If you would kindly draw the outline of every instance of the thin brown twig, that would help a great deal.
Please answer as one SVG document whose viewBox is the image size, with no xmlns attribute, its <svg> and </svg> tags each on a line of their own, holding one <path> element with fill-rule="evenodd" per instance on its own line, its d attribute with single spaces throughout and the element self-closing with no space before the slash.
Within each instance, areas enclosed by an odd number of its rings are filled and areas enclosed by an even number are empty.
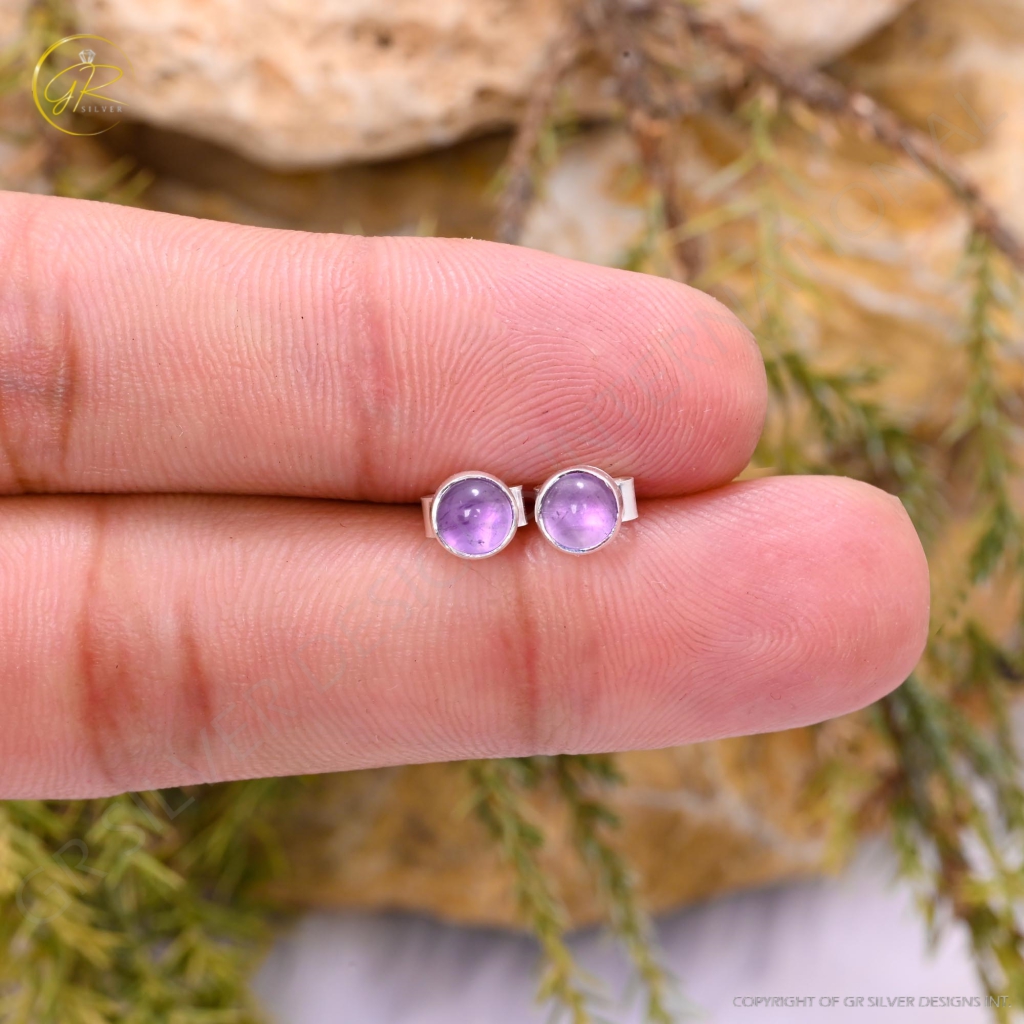
<svg viewBox="0 0 1024 1024">
<path fill-rule="evenodd" d="M 619 93 L 648 178 L 661 197 L 663 218 L 669 237 L 681 238 L 685 215 L 673 184 L 671 161 L 666 150 L 671 120 L 698 107 L 700 99 L 680 88 L 668 106 L 649 89 L 651 63 L 647 57 L 639 26 L 651 23 L 652 16 L 675 19 L 692 38 L 739 61 L 749 75 L 756 75 L 775 86 L 782 94 L 854 123 L 866 136 L 896 152 L 903 153 L 928 174 L 943 184 L 964 208 L 975 231 L 984 236 L 1020 270 L 1024 271 L 1024 244 L 964 168 L 930 134 L 914 126 L 864 92 L 850 88 L 825 73 L 801 65 L 733 34 L 726 26 L 690 4 L 674 0 L 583 0 L 567 11 L 567 29 L 556 43 L 528 103 L 507 164 L 507 183 L 501 199 L 498 237 L 509 242 L 517 239 L 534 193 L 533 159 L 558 86 L 585 43 L 603 52 L 612 65 Z M 699 254 L 681 249 L 673 253 L 682 277 L 691 276 Z"/>
<path fill-rule="evenodd" d="M 679 196 L 675 178 L 671 126 L 672 122 L 697 110 L 700 104 L 692 87 L 676 78 L 666 81 L 665 70 L 648 50 L 648 40 L 655 28 L 650 10 L 642 5 L 625 4 L 618 0 L 585 0 L 580 9 L 591 43 L 613 68 L 618 96 L 627 112 L 627 126 L 636 144 L 647 181 L 652 185 L 659 199 L 661 217 L 667 238 L 672 240 L 669 252 L 674 278 L 690 281 L 700 270 L 701 250 L 699 238 L 685 238 L 682 230 L 686 222 L 686 213 Z"/>
<path fill-rule="evenodd" d="M 497 237 L 504 242 L 518 242 L 535 189 L 535 156 L 559 85 L 581 52 L 588 50 L 600 53 L 613 69 L 617 93 L 627 113 L 627 125 L 635 141 L 646 177 L 656 192 L 667 238 L 674 239 L 669 253 L 675 278 L 690 280 L 700 269 L 699 239 L 682 237 L 686 216 L 675 185 L 670 146 L 672 121 L 699 106 L 687 85 L 674 80 L 669 88 L 657 89 L 651 86 L 661 70 L 646 50 L 643 30 L 651 19 L 644 10 L 624 7 L 618 0 L 588 0 L 567 7 L 565 27 L 551 48 L 551 54 L 531 93 L 505 165 L 505 182 L 499 201 Z"/>
<path fill-rule="evenodd" d="M 505 166 L 505 181 L 498 203 L 496 239 L 511 243 L 518 242 L 535 192 L 535 157 L 542 134 L 549 119 L 559 85 L 579 54 L 582 28 L 579 18 L 570 10 L 566 14 L 564 27 L 552 45 L 542 71 L 535 83 L 518 126 Z"/>
<path fill-rule="evenodd" d="M 856 124 L 869 137 L 895 151 L 905 153 L 920 167 L 946 186 L 965 209 L 975 230 L 986 237 L 1020 270 L 1024 270 L 1024 245 L 983 194 L 980 187 L 950 155 L 946 153 L 932 136 L 912 125 L 863 91 L 851 89 L 827 74 L 807 68 L 733 35 L 723 24 L 708 17 L 698 9 L 676 0 L 651 0 L 660 10 L 674 12 L 681 17 L 694 38 L 738 59 L 744 67 L 770 82 L 783 94 L 798 99 L 810 108 L 828 112 Z"/>
</svg>

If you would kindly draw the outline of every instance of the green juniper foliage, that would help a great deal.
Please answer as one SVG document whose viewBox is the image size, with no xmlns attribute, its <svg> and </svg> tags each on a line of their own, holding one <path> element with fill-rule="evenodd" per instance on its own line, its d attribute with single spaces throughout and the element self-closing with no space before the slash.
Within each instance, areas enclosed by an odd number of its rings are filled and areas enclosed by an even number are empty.
<svg viewBox="0 0 1024 1024">
<path fill-rule="evenodd" d="M 563 799 L 570 816 L 574 845 L 590 870 L 607 909 L 609 927 L 622 944 L 633 965 L 643 991 L 646 1017 L 653 1024 L 670 1024 L 688 1009 L 674 982 L 653 951 L 651 922 L 638 901 L 633 873 L 609 840 L 609 832 L 621 827 L 618 818 L 602 798 L 604 790 L 623 781 L 611 755 L 566 755 L 474 762 L 469 768 L 475 796 L 474 809 L 513 869 L 521 916 L 541 942 L 545 963 L 537 998 L 556 1002 L 574 1024 L 585 1024 L 594 1019 L 595 1007 L 607 1002 L 607 993 L 591 980 L 582 976 L 564 942 L 566 914 L 536 857 L 543 844 L 543 835 L 531 821 L 524 795 L 547 784 Z"/>
<path fill-rule="evenodd" d="M 944 919 L 957 918 L 969 929 L 979 973 L 999 1019 L 1009 1019 L 1008 1006 L 1024 1005 L 1024 934 L 1020 917 L 1024 884 L 1024 794 L 1019 754 L 1011 732 L 1010 705 L 1022 675 L 1021 627 L 1024 623 L 1024 551 L 1019 492 L 1014 494 L 1020 409 L 1003 381 L 1002 360 L 1016 358 L 1004 329 L 1017 302 L 1017 272 L 980 232 L 968 234 L 963 273 L 970 287 L 963 337 L 949 340 L 967 351 L 960 412 L 938 444 L 927 444 L 871 393 L 880 371 L 870 367 L 843 373 L 822 370 L 794 338 L 794 298 L 814 299 L 817 288 L 791 256 L 801 229 L 822 244 L 833 245 L 797 205 L 803 185 L 779 160 L 771 135 L 780 113 L 774 97 L 761 95 L 740 111 L 750 124 L 750 148 L 708 185 L 707 192 L 728 191 L 730 200 L 687 226 L 694 234 L 746 218 L 753 222 L 754 245 L 730 255 L 726 269 L 710 267 L 697 283 L 709 287 L 751 270 L 746 281 L 755 294 L 744 299 L 741 281 L 727 298 L 751 326 L 763 350 L 771 398 L 768 423 L 755 461 L 784 472 L 847 473 L 897 493 L 926 541 L 938 535 L 949 513 L 948 488 L 936 467 L 958 462 L 975 466 L 971 490 L 974 534 L 954 604 L 935 625 L 920 670 L 874 708 L 870 719 L 891 747 L 896 768 L 878 784 L 887 799 L 894 838 L 905 873 L 918 884 L 922 906 L 935 933 Z M 961 613 L 974 589 L 998 577 L 1000 588 L 1017 592 L 1020 609 L 1012 634 L 1001 642 L 982 623 Z"/>
<path fill-rule="evenodd" d="M 270 937 L 270 908 L 253 898 L 254 889 L 280 865 L 274 838 L 257 810 L 292 793 L 300 781 L 273 779 L 84 801 L 9 801 L 0 806 L 0 1020 L 14 1024 L 103 1024 L 107 1021 L 186 1024 L 252 1024 L 260 1019 L 248 989 L 248 976 Z"/>
<path fill-rule="evenodd" d="M 592 985 L 581 973 L 565 943 L 566 917 L 565 911 L 538 862 L 537 854 L 543 843 L 543 835 L 531 821 L 523 797 L 523 791 L 536 787 L 543 776 L 542 760 L 536 757 L 476 762 L 468 767 L 474 788 L 474 810 L 497 844 L 514 874 L 516 895 L 522 917 L 539 941 L 545 961 L 538 992 L 539 999 L 555 1001 L 557 1006 L 566 1011 L 573 1024 L 585 1024 L 589 1021 L 588 1002 L 593 998 Z"/>
<path fill-rule="evenodd" d="M 919 671 L 879 705 L 881 724 L 899 754 L 892 809 L 895 839 L 907 874 L 918 882 L 927 920 L 934 928 L 942 916 L 955 916 L 968 926 L 980 976 L 990 996 L 1007 996 L 1014 1007 L 1024 1006 L 1024 935 L 1020 911 L 1024 894 L 1024 798 L 1019 751 L 1011 732 L 1010 705 L 1024 669 L 1020 627 L 1024 622 L 1022 520 L 1011 487 L 1017 468 L 1012 451 L 1016 428 L 1008 398 L 999 385 L 998 361 L 1008 342 L 999 325 L 999 315 L 1013 299 L 1013 289 L 1004 283 L 1007 272 L 987 239 L 973 233 L 967 246 L 966 271 L 972 283 L 965 342 L 971 369 L 965 387 L 961 414 L 950 433 L 950 441 L 965 445 L 975 464 L 975 530 L 960 595 L 1000 574 L 1018 596 L 1017 627 L 1008 643 L 988 634 L 984 624 L 954 608 L 947 621 L 939 624 Z M 1000 1009 L 997 1016 L 1008 1020 L 1008 1011 Z"/>
<path fill-rule="evenodd" d="M 769 420 L 755 462 L 775 472 L 845 473 L 877 484 L 900 496 L 927 543 L 939 538 L 952 517 L 951 477 L 966 478 L 972 535 L 949 601 L 938 604 L 926 656 L 908 683 L 859 716 L 888 751 L 889 767 L 863 788 L 862 803 L 882 806 L 905 874 L 917 888 L 926 919 L 935 933 L 950 919 L 966 926 L 986 991 L 1024 1006 L 1024 955 L 1020 911 L 1024 897 L 1024 792 L 1009 717 L 1024 674 L 1024 556 L 1017 457 L 1021 416 L 1005 371 L 1020 358 L 1011 336 L 1019 308 L 1018 270 L 980 227 L 969 234 L 960 283 L 967 288 L 962 335 L 947 339 L 966 364 L 958 412 L 941 438 L 920 431 L 879 387 L 880 368 L 833 369 L 802 338 L 802 324 L 823 298 L 796 253 L 838 250 L 807 212 L 806 184 L 780 155 L 776 138 L 805 124 L 755 68 L 757 53 L 730 80 L 741 91 L 732 106 L 705 96 L 708 54 L 699 60 L 658 22 L 649 51 L 643 37 L 645 8 L 587 0 L 573 31 L 596 40 L 598 52 L 629 56 L 611 67 L 620 82 L 621 115 L 645 153 L 639 173 L 652 182 L 649 225 L 623 264 L 655 274 L 693 270 L 692 282 L 724 299 L 752 328 L 762 348 L 770 387 Z M 0 1022 L 12 1024 L 106 1024 L 111 1021 L 234 1024 L 259 1020 L 247 984 L 271 934 L 274 910 L 259 895 L 263 881 L 285 868 L 270 821 L 303 780 L 259 780 L 86 801 L 11 801 L 0 805 Z M 539 996 L 577 1024 L 597 1020 L 605 999 L 598 982 L 579 970 L 565 941 L 567 914 L 538 857 L 545 841 L 531 811 L 541 787 L 564 800 L 575 845 L 607 907 L 608 923 L 634 966 L 649 1021 L 664 1024 L 686 1012 L 674 983 L 659 962 L 633 874 L 619 853 L 608 795 L 620 781 L 613 757 L 588 755 L 470 762 L 474 812 L 509 865 L 523 921 L 536 935 L 543 960 Z M 702 190 L 702 205 L 684 218 L 658 143 L 703 104 L 728 121 L 744 143 Z M 52 134 L 16 135 L 10 141 L 46 146 L 45 170 L 55 193 L 122 202 L 137 201 L 151 177 L 124 160 L 84 177 Z M 515 165 L 502 179 L 517 199 L 510 207 L 519 217 L 566 140 L 564 111 L 551 115 L 560 82 L 554 74 L 547 112 L 541 96 Z M 66 15 L 53 4 L 34 4 L 24 34 L 0 66 L 0 93 L 24 90 L 32 62 L 48 43 L 73 29 Z M 982 592 L 1011 595 L 1018 608 L 1012 628 L 998 633 L 972 611 L 972 599 Z M 687 102 L 664 99 L 678 85 Z M 714 257 L 697 266 L 698 245 Z M 672 5 L 654 2 L 660 18 Z"/>
<path fill-rule="evenodd" d="M 624 780 L 616 766 L 614 756 L 579 755 L 554 757 L 554 773 L 559 791 L 570 811 L 575 843 L 583 858 L 591 867 L 605 903 L 611 930 L 619 938 L 630 958 L 645 994 L 646 1019 L 655 1024 L 668 1024 L 680 1014 L 682 1006 L 674 981 L 659 962 L 652 948 L 652 924 L 639 903 L 632 871 L 608 839 L 609 830 L 618 829 L 621 823 L 602 797 L 600 788 L 621 784 Z M 680 1006 L 673 1014 L 672 1006 Z"/>
</svg>

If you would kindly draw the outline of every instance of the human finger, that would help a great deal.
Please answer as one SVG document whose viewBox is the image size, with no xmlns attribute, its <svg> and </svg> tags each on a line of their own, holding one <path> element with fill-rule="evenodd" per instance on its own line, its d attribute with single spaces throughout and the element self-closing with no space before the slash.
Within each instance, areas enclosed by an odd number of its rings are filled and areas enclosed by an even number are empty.
<svg viewBox="0 0 1024 1024">
<path fill-rule="evenodd" d="M 78 200 L 0 192 L 0 481 L 0 492 L 214 492 L 412 501 L 454 472 L 479 468 L 516 483 L 540 482 L 558 467 L 593 462 L 615 475 L 634 475 L 642 495 L 687 493 L 728 481 L 746 465 L 761 430 L 766 400 L 765 370 L 750 334 L 727 309 L 700 291 L 654 277 L 584 264 L 521 248 L 472 240 L 350 237 L 238 226 Z"/>
<path fill-rule="evenodd" d="M 808 724 L 863 706 L 903 681 L 923 649 L 928 617 L 928 570 L 914 529 L 898 501 L 854 480 L 811 477 L 755 480 L 688 497 L 650 501 L 607 549 L 579 558 L 563 555 L 533 531 L 521 533 L 498 559 L 463 562 L 417 534 L 419 511 L 301 500 L 180 496 L 7 498 L 0 502 L 0 750 L 0 796 L 65 798 L 226 779 L 490 756 L 650 748 Z"/>
</svg>

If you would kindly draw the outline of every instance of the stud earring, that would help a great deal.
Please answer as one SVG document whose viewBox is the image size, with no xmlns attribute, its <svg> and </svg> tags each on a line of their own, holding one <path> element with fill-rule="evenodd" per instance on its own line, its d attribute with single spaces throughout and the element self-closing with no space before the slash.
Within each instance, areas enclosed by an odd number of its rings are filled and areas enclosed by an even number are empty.
<svg viewBox="0 0 1024 1024">
<path fill-rule="evenodd" d="M 421 498 L 426 536 L 436 538 L 447 551 L 461 558 L 479 559 L 493 556 L 506 547 L 519 527 L 527 524 L 522 486 L 509 487 L 492 475 L 475 470 L 452 475 L 440 485 L 435 493 Z"/>
<path fill-rule="evenodd" d="M 533 515 L 544 537 L 557 548 L 570 554 L 586 554 L 601 548 L 615 537 L 622 523 L 638 518 L 633 477 L 615 478 L 593 466 L 575 466 L 553 474 L 535 493 Z"/>
</svg>

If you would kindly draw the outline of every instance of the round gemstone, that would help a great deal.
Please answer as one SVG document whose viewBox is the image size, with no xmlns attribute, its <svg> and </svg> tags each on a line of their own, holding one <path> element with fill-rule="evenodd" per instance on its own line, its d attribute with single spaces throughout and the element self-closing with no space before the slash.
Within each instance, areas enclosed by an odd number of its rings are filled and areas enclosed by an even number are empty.
<svg viewBox="0 0 1024 1024">
<path fill-rule="evenodd" d="M 578 553 L 590 551 L 604 543 L 614 532 L 618 521 L 619 511 L 617 498 L 609 483 L 594 474 L 580 470 L 573 470 L 558 478 L 544 493 L 536 514 L 549 538 L 558 546 L 567 551 Z"/>
<path fill-rule="evenodd" d="M 472 477 L 455 481 L 444 488 L 436 503 L 436 531 L 438 536 L 449 549 L 460 555 L 480 557 L 492 554 L 502 547 L 512 531 L 514 520 L 514 511 L 511 497 L 498 483 L 485 477 Z"/>
</svg>

